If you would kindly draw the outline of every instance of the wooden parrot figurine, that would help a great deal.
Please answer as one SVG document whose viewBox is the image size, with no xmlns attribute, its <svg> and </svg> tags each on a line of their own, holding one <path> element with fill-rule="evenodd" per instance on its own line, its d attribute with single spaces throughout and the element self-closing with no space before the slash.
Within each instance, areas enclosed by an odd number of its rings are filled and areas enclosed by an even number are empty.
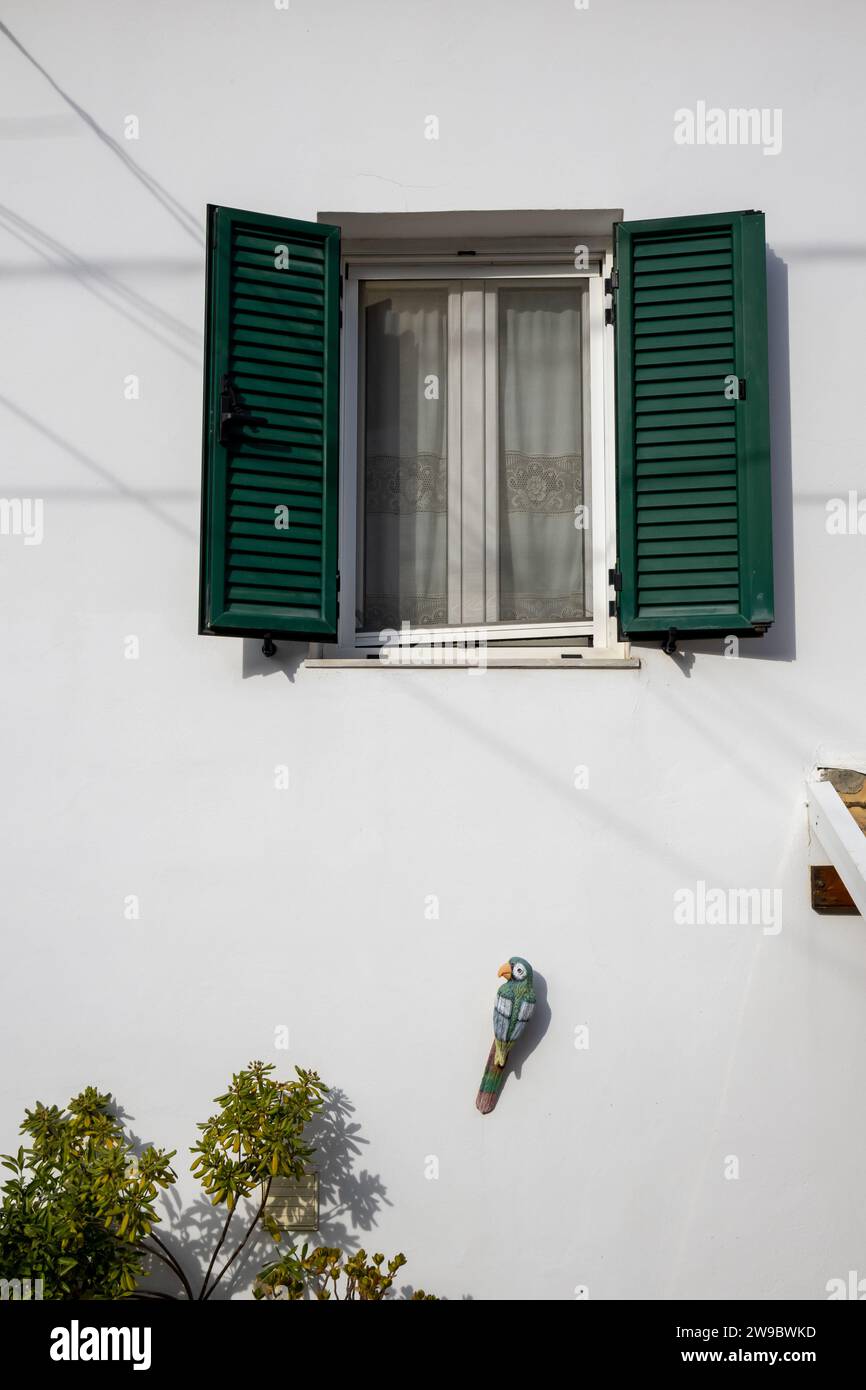
<svg viewBox="0 0 866 1390">
<path fill-rule="evenodd" d="M 521 957 L 513 957 L 498 970 L 498 977 L 504 977 L 504 982 L 498 990 L 493 1014 L 494 1028 L 494 1042 L 487 1061 L 475 1105 L 481 1113 L 488 1113 L 495 1108 L 504 1077 L 506 1060 L 513 1044 L 520 1036 L 534 1011 L 536 998 L 533 987 L 533 971 L 529 963 Z"/>
</svg>

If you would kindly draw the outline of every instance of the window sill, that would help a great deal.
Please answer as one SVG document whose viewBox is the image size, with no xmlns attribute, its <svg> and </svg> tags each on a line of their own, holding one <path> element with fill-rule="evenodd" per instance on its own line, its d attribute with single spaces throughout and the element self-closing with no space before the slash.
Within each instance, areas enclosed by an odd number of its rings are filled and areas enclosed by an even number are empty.
<svg viewBox="0 0 866 1390">
<path fill-rule="evenodd" d="M 386 660 L 379 656 L 306 658 L 302 665 L 315 669 L 362 669 L 445 670 L 534 669 L 558 670 L 593 669 L 640 669 L 640 658 L 609 655 L 563 657 L 557 654 L 546 656 L 528 656 L 514 652 L 506 654 L 483 653 L 481 661 L 476 654 L 453 654 L 440 651 L 426 657 L 417 650 L 403 657 L 389 648 Z"/>
</svg>

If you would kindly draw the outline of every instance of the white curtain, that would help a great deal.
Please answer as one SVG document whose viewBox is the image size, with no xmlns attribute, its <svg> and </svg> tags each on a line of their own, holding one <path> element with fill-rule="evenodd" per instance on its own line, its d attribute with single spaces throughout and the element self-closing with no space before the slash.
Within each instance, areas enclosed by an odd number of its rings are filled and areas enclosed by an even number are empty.
<svg viewBox="0 0 866 1390">
<path fill-rule="evenodd" d="M 366 300 L 365 477 L 365 592 L 362 622 L 367 631 L 398 628 L 404 619 L 416 627 L 447 623 L 447 389 L 447 295 L 444 291 L 408 287 L 391 292 L 371 291 Z"/>
<path fill-rule="evenodd" d="M 581 390 L 581 318 L 579 292 L 570 288 L 516 288 L 499 291 L 500 496 L 500 621 L 534 621 L 575 620 L 587 617 L 584 541 L 589 532 L 575 527 L 575 508 L 584 503 Z"/>
</svg>

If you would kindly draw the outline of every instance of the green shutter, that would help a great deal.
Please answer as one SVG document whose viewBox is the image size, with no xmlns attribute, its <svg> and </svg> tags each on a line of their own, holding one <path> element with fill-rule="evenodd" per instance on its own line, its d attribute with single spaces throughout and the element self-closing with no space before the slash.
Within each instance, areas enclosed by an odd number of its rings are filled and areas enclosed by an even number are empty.
<svg viewBox="0 0 866 1390">
<path fill-rule="evenodd" d="M 286 638 L 335 640 L 337 629 L 340 228 L 209 206 L 205 368 L 200 610 L 200 631 L 225 635 L 281 635 Z"/>
<path fill-rule="evenodd" d="M 703 635 L 762 632 L 773 622 L 773 592 L 764 216 L 758 211 L 619 223 L 616 230 L 614 313 L 616 345 L 619 618 L 622 634 L 639 639 L 664 634 Z M 745 399 L 726 399 L 725 388 L 734 376 L 745 383 Z"/>
</svg>

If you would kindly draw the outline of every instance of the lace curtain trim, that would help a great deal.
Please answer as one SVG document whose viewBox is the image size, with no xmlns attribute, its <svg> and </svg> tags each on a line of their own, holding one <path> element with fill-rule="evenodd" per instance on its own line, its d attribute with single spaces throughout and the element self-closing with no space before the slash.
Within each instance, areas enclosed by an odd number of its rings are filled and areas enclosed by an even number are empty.
<svg viewBox="0 0 866 1390">
<path fill-rule="evenodd" d="M 430 453 L 414 456 L 371 455 L 366 459 L 366 511 L 371 514 L 387 514 L 444 513 L 447 509 L 447 459 Z M 552 456 L 507 452 L 504 457 L 504 499 L 507 512 L 528 511 L 545 514 L 571 513 L 583 498 L 580 454 Z"/>
<path fill-rule="evenodd" d="M 416 456 L 368 455 L 366 463 L 366 512 L 372 514 L 412 514 L 421 512 L 444 513 L 447 508 L 447 459 L 431 454 L 421 454 Z"/>
<path fill-rule="evenodd" d="M 399 595 L 367 595 L 365 601 L 364 630 L 377 632 L 387 628 L 399 630 L 403 621 L 408 621 L 412 627 L 442 627 L 448 624 L 447 596 L 443 594 L 421 596 Z"/>
<path fill-rule="evenodd" d="M 541 623 L 582 621 L 590 616 L 587 611 L 583 594 L 555 595 L 525 593 L 514 593 L 500 598 L 499 622 Z"/>
<path fill-rule="evenodd" d="M 424 596 L 370 595 L 366 601 L 363 626 L 366 631 L 380 631 L 386 628 L 399 630 L 403 621 L 408 621 L 412 627 L 448 627 L 447 599 L 445 595 Z M 552 596 L 543 594 L 519 593 L 509 595 L 501 601 L 499 622 L 542 623 L 583 621 L 592 615 L 587 614 L 583 595 L 577 594 Z"/>
<path fill-rule="evenodd" d="M 571 513 L 582 500 L 581 457 L 577 454 L 557 456 L 531 455 L 507 451 L 504 458 L 505 470 L 505 502 L 507 512 L 526 511 L 548 514 Z"/>
</svg>

